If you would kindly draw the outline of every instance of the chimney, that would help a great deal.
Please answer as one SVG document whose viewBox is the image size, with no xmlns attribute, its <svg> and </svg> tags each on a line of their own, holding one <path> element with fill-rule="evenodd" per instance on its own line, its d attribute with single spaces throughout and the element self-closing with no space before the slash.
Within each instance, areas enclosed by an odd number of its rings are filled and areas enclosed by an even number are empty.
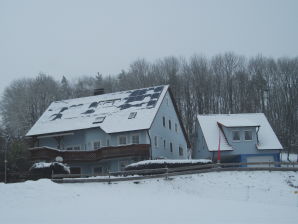
<svg viewBox="0 0 298 224">
<path fill-rule="evenodd" d="M 104 88 L 97 88 L 99 89 L 94 89 L 94 95 L 93 93 L 94 97 L 96 95 L 100 95 L 104 94 Z"/>
</svg>

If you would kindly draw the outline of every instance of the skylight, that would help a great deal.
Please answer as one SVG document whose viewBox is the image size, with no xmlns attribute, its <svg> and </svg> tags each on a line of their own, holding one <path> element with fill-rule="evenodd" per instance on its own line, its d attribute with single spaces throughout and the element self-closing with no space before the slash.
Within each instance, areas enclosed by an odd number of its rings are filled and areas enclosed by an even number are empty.
<svg viewBox="0 0 298 224">
<path fill-rule="evenodd" d="M 132 119 L 136 117 L 137 113 L 138 112 L 131 112 L 129 115 L 128 119 Z"/>
<path fill-rule="evenodd" d="M 105 116 L 101 116 L 103 117 L 96 117 L 94 122 L 92 123 L 94 124 L 101 123 L 105 120 Z"/>
</svg>

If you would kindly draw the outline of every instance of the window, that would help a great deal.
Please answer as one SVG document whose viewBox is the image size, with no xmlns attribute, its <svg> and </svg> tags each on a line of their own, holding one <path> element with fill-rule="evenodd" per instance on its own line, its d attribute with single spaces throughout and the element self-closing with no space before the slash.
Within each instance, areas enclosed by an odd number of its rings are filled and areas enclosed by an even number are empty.
<svg viewBox="0 0 298 224">
<path fill-rule="evenodd" d="M 166 149 L 166 140 L 163 141 L 164 149 Z"/>
<path fill-rule="evenodd" d="M 78 150 L 76 151 L 81 150 L 81 148 L 78 144 L 78 146 L 70 146 L 66 147 L 66 150 Z"/>
<path fill-rule="evenodd" d="M 92 170 L 94 171 L 94 175 L 100 175 L 104 172 L 103 171 L 102 167 L 96 167 Z"/>
<path fill-rule="evenodd" d="M 179 156 L 183 156 L 183 149 L 180 145 L 179 148 Z"/>
<path fill-rule="evenodd" d="M 109 146 L 110 146 L 110 142 L 108 138 L 107 141 L 106 145 Z"/>
<path fill-rule="evenodd" d="M 163 118 L 163 127 L 167 126 L 166 125 L 166 121 L 164 116 Z"/>
<path fill-rule="evenodd" d="M 139 144 L 139 135 L 132 135 L 132 144 Z"/>
<path fill-rule="evenodd" d="M 245 140 L 247 141 L 251 141 L 252 139 L 252 131 L 248 131 L 250 130 L 244 132 Z"/>
<path fill-rule="evenodd" d="M 176 122 L 175 125 L 175 131 L 178 132 L 178 126 Z"/>
<path fill-rule="evenodd" d="M 232 135 L 233 141 L 240 141 L 240 131 L 232 131 Z"/>
<path fill-rule="evenodd" d="M 79 146 L 75 146 L 74 145 L 73 150 L 81 150 L 81 147 Z"/>
<path fill-rule="evenodd" d="M 137 113 L 138 112 L 131 112 L 129 115 L 128 119 L 132 119 L 136 117 Z"/>
<path fill-rule="evenodd" d="M 119 136 L 119 145 L 126 145 L 127 144 L 126 137 L 127 136 Z"/>
<path fill-rule="evenodd" d="M 174 144 L 170 143 L 170 152 L 173 152 L 173 145 Z"/>
<path fill-rule="evenodd" d="M 169 128 L 171 131 L 171 120 L 169 120 Z"/>
<path fill-rule="evenodd" d="M 102 123 L 104 121 L 105 117 L 106 116 L 101 116 L 103 117 L 96 117 L 94 122 L 93 123 L 93 124 Z"/>
<path fill-rule="evenodd" d="M 81 174 L 81 168 L 79 167 L 70 167 L 70 170 L 71 174 Z"/>
<path fill-rule="evenodd" d="M 154 138 L 154 146 L 157 147 L 158 147 L 158 139 L 156 135 Z"/>
<path fill-rule="evenodd" d="M 93 142 L 93 148 L 94 150 L 99 149 L 101 144 L 100 145 L 100 141 L 97 141 Z"/>
</svg>

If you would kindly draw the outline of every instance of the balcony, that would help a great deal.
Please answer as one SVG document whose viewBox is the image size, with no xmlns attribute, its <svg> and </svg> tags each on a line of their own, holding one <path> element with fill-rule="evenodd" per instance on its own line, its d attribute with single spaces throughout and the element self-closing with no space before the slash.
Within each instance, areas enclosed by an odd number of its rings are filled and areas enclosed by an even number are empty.
<svg viewBox="0 0 298 224">
<path fill-rule="evenodd" d="M 38 161 L 42 160 L 49 161 L 53 161 L 58 156 L 62 157 L 64 162 L 76 162 L 97 161 L 107 159 L 126 157 L 141 157 L 148 160 L 150 153 L 149 154 L 150 144 L 136 144 L 134 145 L 130 145 L 110 147 L 104 147 L 96 150 L 90 151 L 68 151 L 62 150 L 46 147 L 35 147 L 30 149 L 30 157 L 32 161 Z"/>
</svg>

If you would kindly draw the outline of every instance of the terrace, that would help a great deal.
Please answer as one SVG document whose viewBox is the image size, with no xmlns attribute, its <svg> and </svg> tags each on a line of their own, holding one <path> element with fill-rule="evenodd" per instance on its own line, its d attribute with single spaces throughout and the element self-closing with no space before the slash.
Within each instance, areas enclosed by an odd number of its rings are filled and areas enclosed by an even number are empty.
<svg viewBox="0 0 298 224">
<path fill-rule="evenodd" d="M 112 147 L 112 146 L 90 151 L 76 151 L 72 150 L 70 151 L 62 150 L 46 147 L 36 147 L 30 148 L 30 157 L 32 161 L 42 161 L 40 160 L 49 161 L 54 161 L 57 156 L 62 157 L 64 162 L 76 162 L 93 161 L 97 161 L 105 159 L 119 158 L 132 156 L 133 157 L 141 157 L 148 160 L 150 153 L 150 144 L 133 144 L 135 145 L 118 146 Z"/>
</svg>

